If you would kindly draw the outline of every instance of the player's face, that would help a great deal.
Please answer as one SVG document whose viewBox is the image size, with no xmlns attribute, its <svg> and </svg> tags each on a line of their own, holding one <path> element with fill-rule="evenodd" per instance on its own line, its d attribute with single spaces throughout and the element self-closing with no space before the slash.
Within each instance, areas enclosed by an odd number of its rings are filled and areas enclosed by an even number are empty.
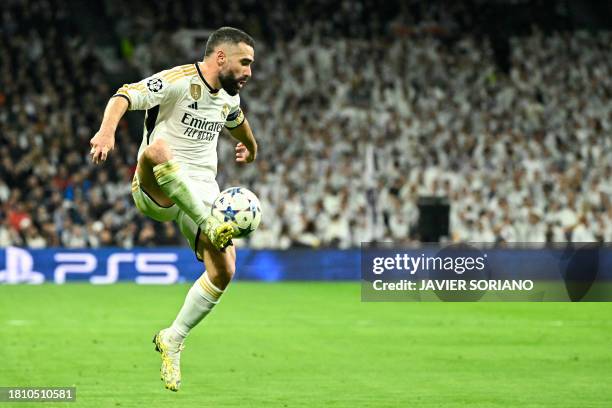
<svg viewBox="0 0 612 408">
<path fill-rule="evenodd" d="M 219 80 L 223 89 L 230 95 L 236 95 L 240 90 L 244 86 L 251 76 L 251 65 L 254 60 L 254 52 L 253 48 L 245 43 L 227 44 L 225 51 L 226 57 L 220 70 L 219 75 Z"/>
</svg>

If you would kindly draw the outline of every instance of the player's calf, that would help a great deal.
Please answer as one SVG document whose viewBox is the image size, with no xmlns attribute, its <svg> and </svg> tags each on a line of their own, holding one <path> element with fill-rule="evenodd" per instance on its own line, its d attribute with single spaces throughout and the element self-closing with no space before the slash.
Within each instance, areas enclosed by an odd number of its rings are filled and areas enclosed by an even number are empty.
<svg viewBox="0 0 612 408">
<path fill-rule="evenodd" d="M 197 250 L 201 255 L 206 267 L 206 273 L 211 282 L 217 287 L 223 290 L 227 287 L 235 274 L 236 268 L 236 255 L 235 248 L 232 246 L 227 247 L 224 251 L 219 251 L 204 235 L 199 241 Z"/>
<path fill-rule="evenodd" d="M 206 317 L 219 302 L 221 297 L 224 292 L 224 288 L 219 287 L 219 275 L 211 274 L 207 270 L 193 285 L 188 292 L 183 305 L 177 316 L 171 326 L 165 330 L 170 339 L 174 342 L 182 344 L 190 331 Z M 211 275 L 217 278 L 215 283 L 211 278 Z"/>
</svg>

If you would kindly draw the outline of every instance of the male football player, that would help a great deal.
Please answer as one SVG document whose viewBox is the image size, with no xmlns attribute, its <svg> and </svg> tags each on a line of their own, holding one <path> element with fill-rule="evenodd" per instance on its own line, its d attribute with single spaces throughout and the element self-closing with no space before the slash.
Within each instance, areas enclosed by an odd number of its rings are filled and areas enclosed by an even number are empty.
<svg viewBox="0 0 612 408">
<path fill-rule="evenodd" d="M 223 223 L 210 216 L 212 203 L 220 191 L 215 179 L 217 168 L 217 139 L 223 127 L 227 128 L 233 137 L 239 141 L 236 147 L 236 162 L 249 164 L 256 158 L 257 144 L 250 127 L 240 108 L 239 92 L 251 76 L 251 65 L 254 60 L 254 41 L 249 35 L 235 28 L 224 27 L 212 32 L 206 44 L 205 55 L 202 61 L 165 70 L 139 82 L 122 86 L 107 104 L 99 131 L 90 141 L 93 163 L 104 162 L 114 145 L 116 128 L 120 119 L 127 110 L 146 110 L 143 138 L 138 154 L 138 163 L 132 186 L 133 197 L 137 208 L 145 215 L 159 221 L 175 221 L 199 260 L 204 262 L 206 270 L 190 289 L 183 305 L 171 326 L 158 332 L 153 339 L 156 349 L 162 356 L 161 376 L 166 388 L 176 392 L 180 386 L 180 354 L 186 336 L 216 305 L 235 272 L 235 251 L 230 241 L 237 232 L 231 223 Z"/>
</svg>

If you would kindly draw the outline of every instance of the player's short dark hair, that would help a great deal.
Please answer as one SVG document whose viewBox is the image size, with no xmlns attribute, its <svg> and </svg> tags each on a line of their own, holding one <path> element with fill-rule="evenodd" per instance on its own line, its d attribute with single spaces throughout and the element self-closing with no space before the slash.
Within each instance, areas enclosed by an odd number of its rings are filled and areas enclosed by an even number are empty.
<svg viewBox="0 0 612 408">
<path fill-rule="evenodd" d="M 238 44 L 243 42 L 254 48 L 255 42 L 251 36 L 243 31 L 232 27 L 221 27 L 212 33 L 207 40 L 205 51 L 205 56 L 211 55 L 216 47 L 220 44 L 225 43 Z"/>
</svg>

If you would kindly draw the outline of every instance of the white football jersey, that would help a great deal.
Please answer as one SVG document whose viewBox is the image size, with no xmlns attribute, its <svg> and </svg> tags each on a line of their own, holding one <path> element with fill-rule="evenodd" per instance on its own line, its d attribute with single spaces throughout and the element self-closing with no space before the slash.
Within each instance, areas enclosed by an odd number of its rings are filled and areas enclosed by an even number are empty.
<svg viewBox="0 0 612 408">
<path fill-rule="evenodd" d="M 146 110 L 143 138 L 138 154 L 138 158 L 150 143 L 158 137 L 166 141 L 172 150 L 175 159 L 193 180 L 206 182 L 215 180 L 217 169 L 217 142 L 219 134 L 224 126 L 230 129 L 241 125 L 245 119 L 240 107 L 239 95 L 231 96 L 223 89 L 219 90 L 212 88 L 206 81 L 197 63 L 177 67 L 157 73 L 136 83 L 123 85 L 114 96 L 127 98 L 129 102 L 129 110 Z"/>
</svg>

